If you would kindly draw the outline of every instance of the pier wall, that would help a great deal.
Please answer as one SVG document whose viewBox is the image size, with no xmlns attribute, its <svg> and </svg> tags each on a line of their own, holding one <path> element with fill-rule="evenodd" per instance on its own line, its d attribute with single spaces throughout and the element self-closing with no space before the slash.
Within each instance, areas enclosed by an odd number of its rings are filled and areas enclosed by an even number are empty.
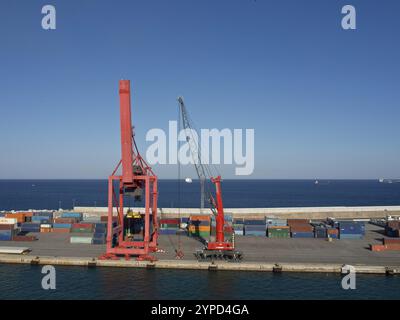
<svg viewBox="0 0 400 320">
<path fill-rule="evenodd" d="M 400 206 L 371 206 L 349 207 L 315 207 L 269 208 L 225 208 L 224 211 L 231 214 L 236 218 L 256 218 L 265 217 L 265 216 L 285 219 L 290 218 L 319 219 L 324 219 L 328 217 L 339 218 L 357 218 L 361 219 L 378 218 L 383 218 L 389 215 L 400 215 Z M 158 214 L 163 217 L 170 218 L 182 216 L 188 216 L 192 214 L 200 214 L 200 209 L 196 208 L 159 208 Z M 103 215 L 107 214 L 108 210 L 106 207 L 75 207 L 74 211 L 87 213 L 93 215 Z M 144 208 L 134 208 L 134 210 L 144 213 Z M 204 209 L 205 214 L 209 213 L 209 210 Z"/>
</svg>

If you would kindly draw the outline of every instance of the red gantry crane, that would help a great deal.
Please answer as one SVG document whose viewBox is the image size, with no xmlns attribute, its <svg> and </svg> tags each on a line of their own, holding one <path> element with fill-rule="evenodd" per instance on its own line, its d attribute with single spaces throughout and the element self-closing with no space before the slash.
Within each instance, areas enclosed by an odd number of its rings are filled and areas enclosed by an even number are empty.
<svg viewBox="0 0 400 320">
<path fill-rule="evenodd" d="M 221 177 L 219 174 L 214 178 L 212 174 L 212 168 L 208 165 L 202 163 L 201 152 L 200 146 L 194 134 L 195 130 L 192 125 L 182 96 L 178 100 L 183 127 L 186 135 L 186 141 L 188 144 L 199 180 L 201 185 L 201 202 L 205 197 L 205 184 L 208 177 L 215 186 L 215 199 L 211 192 L 207 192 L 211 211 L 216 217 L 216 232 L 215 241 L 208 241 L 203 249 L 195 251 L 195 255 L 198 260 L 221 259 L 236 261 L 241 260 L 243 256 L 242 252 L 235 250 L 234 241 L 226 241 L 224 234 L 224 228 L 225 224 L 223 203 L 222 198 Z"/>
<path fill-rule="evenodd" d="M 132 256 L 136 256 L 138 260 L 148 260 L 153 261 L 157 259 L 150 254 L 157 251 L 158 230 L 157 213 L 157 199 L 158 195 L 157 182 L 157 177 L 152 170 L 141 156 L 135 142 L 131 117 L 131 103 L 130 80 L 120 80 L 119 85 L 120 108 L 121 144 L 122 158 L 108 179 L 108 215 L 107 246 L 106 253 L 100 258 L 105 259 L 118 259 L 118 256 L 124 256 L 128 261 Z M 141 200 L 143 190 L 144 190 L 145 210 L 144 215 L 137 213 L 136 215 L 129 209 L 127 215 L 124 215 L 124 196 L 132 197 L 136 200 Z M 134 239 L 129 231 L 127 224 L 127 218 L 133 218 L 134 222 L 139 226 L 141 239 Z M 122 175 L 116 175 L 117 171 L 122 166 Z"/>
</svg>

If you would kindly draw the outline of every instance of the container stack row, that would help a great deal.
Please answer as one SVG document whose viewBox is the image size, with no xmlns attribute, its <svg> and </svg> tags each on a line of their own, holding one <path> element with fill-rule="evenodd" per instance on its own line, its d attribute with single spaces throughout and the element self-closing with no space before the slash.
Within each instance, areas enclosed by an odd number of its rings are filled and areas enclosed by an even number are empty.
<svg viewBox="0 0 400 320">
<path fill-rule="evenodd" d="M 400 237 L 400 220 L 389 220 L 391 221 L 387 221 L 385 228 L 385 233 L 388 237 L 392 237 L 396 238 Z"/>
</svg>

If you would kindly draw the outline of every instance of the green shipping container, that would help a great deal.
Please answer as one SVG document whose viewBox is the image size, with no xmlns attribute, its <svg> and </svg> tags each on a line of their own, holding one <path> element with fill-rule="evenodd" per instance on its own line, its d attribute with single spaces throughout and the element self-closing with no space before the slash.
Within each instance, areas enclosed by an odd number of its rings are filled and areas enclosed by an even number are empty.
<svg viewBox="0 0 400 320">
<path fill-rule="evenodd" d="M 89 233 L 93 232 L 93 229 L 91 228 L 72 228 L 71 231 L 71 233 Z"/>
<path fill-rule="evenodd" d="M 70 239 L 70 243 L 75 244 L 92 244 L 93 237 L 91 236 L 71 236 Z"/>
<path fill-rule="evenodd" d="M 179 229 L 179 224 L 161 224 L 161 228 L 168 229 Z"/>
<path fill-rule="evenodd" d="M 288 229 L 269 229 L 268 227 L 267 232 L 267 236 L 270 238 L 290 238 L 290 233 Z"/>
</svg>

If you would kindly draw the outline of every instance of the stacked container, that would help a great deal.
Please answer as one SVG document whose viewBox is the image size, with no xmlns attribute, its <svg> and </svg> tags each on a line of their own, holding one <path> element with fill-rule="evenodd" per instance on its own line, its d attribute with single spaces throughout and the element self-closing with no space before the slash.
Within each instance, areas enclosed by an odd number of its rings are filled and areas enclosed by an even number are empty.
<svg viewBox="0 0 400 320">
<path fill-rule="evenodd" d="M 339 237 L 339 232 L 338 228 L 333 227 L 329 226 L 327 226 L 327 238 L 338 239 Z"/>
<path fill-rule="evenodd" d="M 74 224 L 78 223 L 83 220 L 82 219 L 82 213 L 70 212 L 63 212 L 60 217 L 53 219 L 53 227 L 52 232 L 59 233 L 69 233 L 71 230 Z"/>
<path fill-rule="evenodd" d="M 52 230 L 52 224 L 41 224 L 40 228 L 40 232 L 43 233 L 50 233 Z"/>
<path fill-rule="evenodd" d="M 6 217 L 4 218 L 9 218 L 16 219 L 18 224 L 20 224 L 26 222 L 25 218 L 26 220 L 27 213 L 23 212 L 19 212 L 15 213 L 8 213 L 4 215 Z M 29 215 L 32 216 L 32 214 Z"/>
<path fill-rule="evenodd" d="M 339 238 L 342 239 L 361 239 L 364 237 L 365 233 L 365 222 L 355 221 L 339 221 L 337 222 L 339 229 Z"/>
<path fill-rule="evenodd" d="M 314 238 L 314 233 L 313 226 L 311 225 L 309 220 L 305 219 L 288 219 L 287 223 L 290 228 L 291 236 L 293 238 Z"/>
<path fill-rule="evenodd" d="M 268 238 L 290 238 L 290 227 L 288 226 L 268 226 L 267 230 L 267 234 Z"/>
<path fill-rule="evenodd" d="M 232 225 L 235 235 L 244 235 L 244 221 L 241 217 L 240 219 L 233 219 L 233 225 Z"/>
<path fill-rule="evenodd" d="M 27 233 L 31 232 L 36 233 L 40 233 L 41 224 L 40 223 L 36 223 L 26 222 L 21 224 L 21 232 Z"/>
<path fill-rule="evenodd" d="M 17 224 L 16 223 L 16 219 L 6 218 L 0 218 L 0 241 L 11 241 L 16 233 L 16 228 Z"/>
<path fill-rule="evenodd" d="M 327 238 L 327 227 L 324 225 L 317 225 L 315 226 L 314 227 L 314 232 L 315 238 Z"/>
<path fill-rule="evenodd" d="M 71 229 L 72 225 L 72 223 L 53 223 L 52 232 L 57 233 L 69 233 Z"/>
<path fill-rule="evenodd" d="M 268 218 L 267 216 L 266 221 L 267 237 L 272 238 L 289 238 L 290 236 L 290 229 L 287 225 L 287 221 L 286 219 L 282 219 Z"/>
<path fill-rule="evenodd" d="M 390 237 L 400 237 L 400 221 L 398 220 L 390 220 L 392 221 L 388 221 L 385 227 L 385 234 Z"/>
<path fill-rule="evenodd" d="M 232 239 L 232 235 L 234 232 L 234 230 L 232 224 L 233 220 L 232 215 L 226 215 L 225 213 L 224 218 L 225 218 L 223 230 L 224 234 L 224 238 L 225 240 L 229 240 Z M 217 217 L 213 216 L 211 218 L 211 228 L 210 235 L 214 237 L 216 236 L 216 218 Z"/>
<path fill-rule="evenodd" d="M 177 218 L 178 219 L 160 219 L 159 223 L 160 225 L 159 234 L 164 235 L 175 235 L 179 230 L 181 222 L 181 219 Z"/>
<path fill-rule="evenodd" d="M 78 244 L 92 244 L 93 238 L 93 224 L 91 223 L 73 223 L 71 229 L 70 243 Z"/>
<path fill-rule="evenodd" d="M 266 235 L 266 222 L 265 218 L 263 219 L 245 219 L 244 222 L 244 235 L 247 236 L 260 236 L 265 237 Z"/>
<path fill-rule="evenodd" d="M 211 220 L 209 215 L 191 215 L 190 217 L 188 230 L 189 234 L 189 236 L 199 237 L 205 239 L 209 238 L 211 229 Z"/>
<path fill-rule="evenodd" d="M 270 226 L 279 226 L 279 227 L 283 226 L 287 226 L 287 221 L 286 219 L 282 219 L 270 218 L 267 217 L 266 219 L 266 223 L 267 229 Z"/>
<path fill-rule="evenodd" d="M 95 223 L 94 226 L 93 240 L 92 243 L 96 245 L 105 244 L 106 242 L 107 228 L 107 224 L 103 223 Z"/>
</svg>

